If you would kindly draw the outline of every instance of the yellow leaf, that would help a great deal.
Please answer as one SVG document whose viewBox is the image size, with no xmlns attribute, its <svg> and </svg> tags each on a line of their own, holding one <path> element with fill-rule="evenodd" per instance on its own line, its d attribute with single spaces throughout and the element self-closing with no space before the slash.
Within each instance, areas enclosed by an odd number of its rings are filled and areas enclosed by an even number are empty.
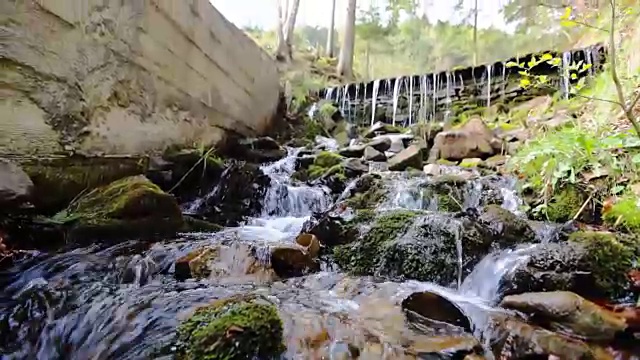
<svg viewBox="0 0 640 360">
<path fill-rule="evenodd" d="M 572 11 L 572 8 L 570 7 L 566 7 L 565 10 L 564 14 L 559 18 L 562 20 L 566 20 L 570 19 Z"/>
<path fill-rule="evenodd" d="M 544 61 L 552 60 L 553 59 L 553 55 L 549 54 L 550 53 L 546 53 L 542 55 L 541 60 Z"/>
<path fill-rule="evenodd" d="M 528 87 L 531 83 L 529 79 L 523 78 L 521 79 L 520 80 L 520 86 L 523 87 Z"/>
</svg>

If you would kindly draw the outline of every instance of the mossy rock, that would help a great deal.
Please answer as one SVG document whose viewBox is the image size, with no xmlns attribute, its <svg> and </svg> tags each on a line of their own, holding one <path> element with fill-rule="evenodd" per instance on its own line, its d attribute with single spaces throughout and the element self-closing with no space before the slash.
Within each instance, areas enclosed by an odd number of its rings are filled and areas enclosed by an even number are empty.
<svg viewBox="0 0 640 360">
<path fill-rule="evenodd" d="M 376 218 L 370 228 L 360 240 L 351 244 L 343 245 L 336 247 L 333 253 L 336 263 L 353 274 L 358 275 L 371 275 L 377 272 L 380 257 L 385 246 L 407 230 L 417 213 L 412 211 L 395 211 L 388 214 L 384 214 Z"/>
<path fill-rule="evenodd" d="M 575 187 L 570 186 L 561 189 L 553 196 L 547 205 L 545 213 L 549 221 L 556 222 L 565 222 L 570 220 L 577 214 L 587 197 Z"/>
<path fill-rule="evenodd" d="M 156 185 L 149 181 L 146 177 L 139 175 L 118 180 L 108 185 L 94 189 L 71 203 L 68 207 L 51 218 L 51 222 L 71 226 L 69 235 L 70 239 L 78 241 L 91 238 L 100 239 L 143 237 L 174 234 L 184 228 L 185 223 L 180 209 L 174 197 L 165 193 Z"/>
<path fill-rule="evenodd" d="M 34 184 L 34 192 L 32 198 L 32 202 L 38 211 L 45 214 L 54 214 L 64 208 L 81 193 L 94 189 L 125 177 L 143 174 L 147 170 L 148 160 L 144 158 L 91 158 L 77 156 L 73 157 L 41 159 L 34 159 L 21 162 L 22 167 L 32 180 Z"/>
<path fill-rule="evenodd" d="M 385 198 L 385 189 L 381 179 L 372 175 L 365 175 L 358 179 L 350 196 L 345 200 L 345 204 L 352 209 L 372 209 L 378 206 Z"/>
<path fill-rule="evenodd" d="M 592 273 L 596 287 L 602 289 L 608 294 L 614 296 L 621 296 L 629 285 L 628 275 L 629 271 L 633 269 L 636 261 L 640 256 L 640 239 L 635 236 L 629 236 L 622 234 L 615 234 L 606 232 L 584 231 L 580 231 L 571 234 L 568 240 L 581 244 L 585 247 L 586 251 L 585 261 L 592 265 Z"/>
<path fill-rule="evenodd" d="M 276 307 L 264 298 L 256 296 L 243 295 L 217 301 L 211 304 L 197 309 L 190 317 L 180 324 L 177 331 L 177 358 L 183 360 L 198 360 L 202 359 L 217 360 L 244 359 L 278 359 L 285 349 L 283 342 L 283 326 Z"/>
<path fill-rule="evenodd" d="M 455 282 L 459 275 L 464 276 L 488 253 L 491 247 L 491 240 L 487 231 L 478 224 L 463 218 L 457 219 L 448 214 L 436 213 L 425 213 L 413 211 L 399 210 L 376 216 L 370 224 L 359 229 L 361 234 L 356 240 L 351 243 L 335 247 L 333 253 L 336 263 L 345 270 L 355 275 L 373 275 L 404 279 L 414 279 L 422 281 L 431 281 L 447 286 Z M 458 242 L 463 248 L 463 268 L 459 268 L 458 255 Z"/>
<path fill-rule="evenodd" d="M 530 243 L 535 241 L 536 237 L 535 233 L 526 220 L 518 217 L 514 214 L 498 205 L 489 205 L 484 208 L 479 220 L 491 231 L 496 243 L 506 246 L 510 246 L 525 243 Z"/>
<path fill-rule="evenodd" d="M 501 292 L 507 295 L 529 292 L 554 291 L 570 291 L 589 299 L 618 299 L 629 294 L 629 281 L 627 277 L 629 271 L 634 270 L 634 262 L 640 255 L 640 240 L 634 236 L 604 232 L 580 231 L 571 234 L 568 241 L 560 243 L 551 243 L 538 246 L 527 262 L 519 266 L 513 273 L 503 280 Z"/>
</svg>

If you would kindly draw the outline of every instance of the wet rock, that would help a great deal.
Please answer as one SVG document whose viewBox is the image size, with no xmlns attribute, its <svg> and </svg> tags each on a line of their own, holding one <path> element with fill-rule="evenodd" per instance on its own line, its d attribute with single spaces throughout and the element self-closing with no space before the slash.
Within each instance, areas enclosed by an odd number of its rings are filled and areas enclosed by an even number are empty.
<svg viewBox="0 0 640 360">
<path fill-rule="evenodd" d="M 356 275 L 376 275 L 436 282 L 440 284 L 449 285 L 470 272 L 473 267 L 482 257 L 488 253 L 491 246 L 491 238 L 486 235 L 486 230 L 475 223 L 464 218 L 456 218 L 449 214 L 437 213 L 423 213 L 412 211 L 392 211 L 376 216 L 374 212 L 368 218 L 364 217 L 359 218 L 371 224 L 359 229 L 358 236 L 345 245 L 336 246 L 333 251 L 336 263 L 344 269 Z M 461 246 L 463 267 L 459 267 L 459 250 Z"/>
<path fill-rule="evenodd" d="M 270 178 L 264 174 L 260 168 L 256 165 L 243 162 L 230 162 L 220 178 L 216 191 L 210 194 L 206 199 L 202 208 L 197 210 L 197 214 L 209 221 L 224 226 L 235 226 L 242 221 L 248 216 L 259 214 L 262 209 L 262 200 L 270 184 Z"/>
<path fill-rule="evenodd" d="M 315 162 L 316 156 L 314 155 L 304 155 L 296 158 L 295 169 L 298 170 L 303 169 L 307 169 Z"/>
<path fill-rule="evenodd" d="M 381 122 L 377 122 L 371 126 L 371 127 L 364 135 L 365 138 L 373 138 L 378 135 L 397 133 L 402 133 L 401 129 L 385 123 Z"/>
<path fill-rule="evenodd" d="M 544 324 L 549 324 L 552 330 L 564 332 L 588 340 L 608 341 L 612 340 L 626 329 L 627 325 L 624 318 L 593 303 L 588 301 L 576 294 L 570 292 L 556 291 L 557 292 L 530 293 L 508 296 L 503 299 L 500 305 L 505 308 L 512 309 L 531 315 L 533 322 Z"/>
<path fill-rule="evenodd" d="M 375 174 L 366 174 L 357 179 L 353 187 L 344 201 L 345 205 L 353 209 L 370 209 L 374 208 L 381 203 L 385 198 L 385 192 L 383 183 L 379 176 Z"/>
<path fill-rule="evenodd" d="M 536 234 L 526 221 L 498 205 L 488 205 L 483 210 L 479 219 L 491 232 L 496 242 L 502 246 L 510 246 L 518 244 L 535 242 Z"/>
<path fill-rule="evenodd" d="M 460 128 L 455 130 L 444 131 L 440 133 L 435 137 L 433 146 L 429 156 L 429 162 L 434 162 L 438 159 L 444 159 L 454 161 L 459 161 L 468 158 L 478 158 L 485 159 L 496 154 L 502 147 L 502 141 L 496 138 L 496 137 L 479 116 L 471 119 Z"/>
<path fill-rule="evenodd" d="M 207 247 L 203 247 L 193 251 L 177 260 L 174 266 L 174 276 L 177 280 L 182 281 L 192 278 L 204 278 L 210 275 L 210 270 L 208 267 L 208 262 L 213 258 L 218 257 L 218 248 Z"/>
<path fill-rule="evenodd" d="M 296 243 L 304 248 L 304 249 L 312 258 L 316 258 L 318 256 L 320 249 L 320 243 L 317 237 L 313 234 L 301 233 L 296 239 Z"/>
<path fill-rule="evenodd" d="M 82 196 L 52 218 L 50 222 L 66 225 L 70 227 L 68 235 L 70 241 L 101 240 L 109 240 L 116 239 L 120 241 L 132 238 L 154 238 L 158 236 L 172 236 L 185 227 L 181 211 L 174 197 L 165 193 L 156 185 L 152 183 L 144 176 L 135 176 L 116 181 L 106 186 L 98 188 Z"/>
<path fill-rule="evenodd" d="M 620 234 L 616 235 L 604 232 L 576 232 L 569 235 L 569 241 L 539 245 L 526 263 L 518 267 L 502 281 L 503 293 L 507 295 L 531 292 L 556 291 L 570 291 L 589 299 L 614 298 L 624 297 L 628 293 L 630 284 L 626 275 L 632 270 L 640 248 L 637 238 Z"/>
<path fill-rule="evenodd" d="M 33 183 L 27 174 L 16 164 L 0 158 L 0 211 L 6 210 L 11 206 L 19 205 L 29 200 L 33 190 Z"/>
<path fill-rule="evenodd" d="M 437 176 L 440 175 L 441 171 L 440 166 L 437 164 L 428 164 L 424 166 L 423 171 L 425 174 L 433 176 Z"/>
<path fill-rule="evenodd" d="M 405 149 L 406 147 L 404 142 L 401 138 L 395 137 L 391 140 L 390 148 L 386 151 L 389 153 L 395 154 L 399 153 Z"/>
<path fill-rule="evenodd" d="M 373 139 L 369 142 L 366 145 L 378 151 L 383 153 L 389 150 L 391 146 L 392 142 L 391 138 L 387 136 L 381 136 Z"/>
<path fill-rule="evenodd" d="M 410 348 L 407 353 L 415 356 L 419 359 L 443 359 L 447 360 L 460 359 L 468 360 L 473 358 L 483 351 L 480 344 L 473 336 L 466 334 L 467 335 L 449 336 L 442 335 L 425 337 L 411 343 Z M 484 359 L 482 356 L 478 359 Z"/>
<path fill-rule="evenodd" d="M 450 324 L 464 329 L 471 332 L 471 325 L 469 320 L 460 308 L 455 304 L 441 295 L 431 292 L 426 291 L 414 293 L 402 301 L 401 305 L 403 310 L 409 312 L 407 315 L 410 319 L 414 313 L 430 320 Z"/>
<path fill-rule="evenodd" d="M 357 145 L 352 145 L 346 148 L 341 149 L 339 152 L 340 155 L 349 158 L 359 158 L 363 156 L 364 154 L 365 148 L 368 146 L 365 144 L 359 144 Z"/>
<path fill-rule="evenodd" d="M 177 350 L 178 358 L 188 360 L 205 359 L 226 359 L 277 358 L 285 349 L 283 342 L 283 326 L 275 306 L 266 299 L 258 296 L 244 295 L 216 301 L 210 304 L 199 308 L 188 318 L 179 325 L 177 332 Z"/>
<path fill-rule="evenodd" d="M 169 191 L 177 197 L 180 203 L 184 203 L 206 195 L 218 182 L 225 167 L 223 159 L 212 153 L 203 153 L 202 150 L 194 149 L 183 149 L 183 150 L 166 153 L 162 158 L 163 164 L 155 171 L 151 169 L 146 173 L 148 178 L 153 182 L 160 186 L 164 191 Z"/>
<path fill-rule="evenodd" d="M 497 170 L 501 167 L 506 164 L 507 159 L 508 161 L 508 156 L 500 155 L 496 155 L 487 159 L 483 162 L 482 166 L 488 168 L 488 169 Z"/>
<path fill-rule="evenodd" d="M 364 157 L 364 160 L 368 161 L 381 162 L 386 161 L 386 156 L 381 152 L 373 148 L 374 147 L 367 146 L 365 149 L 363 157 Z"/>
<path fill-rule="evenodd" d="M 344 160 L 343 165 L 348 177 L 356 177 L 366 173 L 369 171 L 369 167 L 365 162 L 360 159 L 356 158 L 351 158 Z"/>
<path fill-rule="evenodd" d="M 606 360 L 613 359 L 602 350 L 591 346 L 582 341 L 574 339 L 513 319 L 508 319 L 499 321 L 499 324 L 492 326 L 495 330 L 493 333 L 494 337 L 492 340 L 495 348 L 502 348 L 501 354 L 505 357 L 511 359 L 521 359 L 542 358 L 547 359 L 551 356 L 555 356 L 560 359 L 599 359 Z"/>
<path fill-rule="evenodd" d="M 230 141 L 229 149 L 226 151 L 230 156 L 237 159 L 258 163 L 264 163 L 276 161 L 282 159 L 287 155 L 287 151 L 282 147 L 273 139 L 269 137 L 261 137 L 257 138 L 239 139 L 234 141 Z"/>
<path fill-rule="evenodd" d="M 319 263 L 315 261 L 311 253 L 300 247 L 296 246 L 288 246 L 280 245 L 271 249 L 271 256 L 270 260 L 271 266 L 274 271 L 279 277 L 284 278 L 301 276 L 319 270 Z"/>
<path fill-rule="evenodd" d="M 415 145 L 411 145 L 411 146 L 392 157 L 388 162 L 389 166 L 389 170 L 394 171 L 402 171 L 408 168 L 413 168 L 421 170 L 423 164 L 422 153 L 423 149 Z"/>
</svg>

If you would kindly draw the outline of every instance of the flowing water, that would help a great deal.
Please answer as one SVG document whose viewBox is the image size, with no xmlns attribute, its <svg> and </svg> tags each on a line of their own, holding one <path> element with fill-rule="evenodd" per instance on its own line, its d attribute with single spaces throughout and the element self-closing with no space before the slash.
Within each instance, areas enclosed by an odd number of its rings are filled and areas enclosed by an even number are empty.
<svg viewBox="0 0 640 360">
<path fill-rule="evenodd" d="M 311 359 L 323 355 L 330 359 L 347 359 L 348 345 L 359 346 L 363 358 L 403 359 L 405 349 L 430 341 L 428 336 L 408 327 L 399 303 L 412 292 L 429 290 L 447 297 L 466 311 L 480 336 L 497 297 L 499 280 L 528 255 L 530 247 L 488 255 L 465 280 L 459 277 L 458 290 L 416 281 L 398 282 L 383 282 L 367 277 L 351 277 L 327 268 L 320 273 L 276 282 L 267 274 L 246 276 L 251 248 L 266 249 L 275 243 L 292 243 L 310 214 L 329 208 L 333 203 L 328 189 L 293 183 L 291 179 L 298 150 L 290 149 L 289 156 L 262 169 L 273 180 L 265 196 L 263 213 L 242 226 L 215 233 L 185 234 L 179 238 L 153 244 L 132 241 L 106 248 L 91 246 L 58 253 L 38 253 L 0 275 L 0 320 L 2 359 L 141 359 L 158 358 L 169 351 L 176 327 L 195 306 L 238 293 L 256 292 L 265 294 L 277 305 L 285 326 L 288 359 Z M 200 280 L 176 281 L 173 275 L 175 261 L 198 247 L 213 244 L 226 244 L 218 265 L 223 276 Z M 404 178 L 399 174 L 383 172 L 381 176 L 393 178 L 390 199 L 382 208 L 433 209 L 424 193 L 414 192 L 422 178 Z M 477 206 L 479 193 L 484 189 L 472 182 L 465 194 L 465 206 Z M 512 198 L 505 197 L 504 206 L 510 208 L 517 204 L 509 190 Z M 268 251 L 256 251 L 261 261 L 268 261 Z M 197 212 L 197 205 L 191 204 L 186 209 Z"/>
</svg>

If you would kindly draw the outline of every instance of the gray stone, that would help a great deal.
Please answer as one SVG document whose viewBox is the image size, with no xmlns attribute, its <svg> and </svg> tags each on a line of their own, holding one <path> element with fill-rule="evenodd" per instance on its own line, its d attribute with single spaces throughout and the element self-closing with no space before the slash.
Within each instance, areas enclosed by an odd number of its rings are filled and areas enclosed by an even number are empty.
<svg viewBox="0 0 640 360">
<path fill-rule="evenodd" d="M 365 148 L 364 155 L 364 159 L 367 161 L 381 162 L 386 161 L 386 156 L 381 152 L 377 150 L 372 147 L 369 146 Z"/>
<path fill-rule="evenodd" d="M 346 148 L 341 149 L 339 152 L 340 155 L 345 157 L 352 158 L 359 158 L 363 156 L 364 154 L 365 149 L 367 145 L 363 144 L 359 144 L 357 145 L 353 145 Z"/>
<path fill-rule="evenodd" d="M 368 172 L 369 168 L 367 164 L 360 159 L 358 158 L 349 158 L 344 161 L 343 164 L 346 172 L 349 173 L 349 172 L 354 174 L 354 176 L 357 176 Z"/>
<path fill-rule="evenodd" d="M 422 169 L 423 165 L 422 153 L 423 149 L 416 145 L 411 145 L 411 146 L 399 153 L 394 156 L 388 161 L 389 165 L 389 170 L 394 171 L 401 171 L 411 167 L 418 169 Z"/>
<path fill-rule="evenodd" d="M 0 159 L 0 207 L 11 205 L 17 205 L 28 200 L 33 190 L 34 184 L 26 173 L 17 165 L 5 159 Z"/>
<path fill-rule="evenodd" d="M 405 147 L 404 143 L 401 138 L 395 138 L 391 140 L 391 144 L 389 150 L 388 148 L 388 152 L 394 153 L 398 153 L 405 149 Z"/>
<path fill-rule="evenodd" d="M 388 151 L 392 144 L 392 140 L 387 136 L 382 136 L 380 137 L 374 138 L 372 141 L 367 144 L 370 147 L 380 152 L 383 152 Z"/>
<path fill-rule="evenodd" d="M 376 122 L 376 123 L 371 126 L 371 127 L 364 136 L 366 138 L 374 138 L 375 136 L 383 134 L 398 133 L 399 131 L 398 129 L 382 122 Z"/>
<path fill-rule="evenodd" d="M 436 176 L 440 175 L 441 171 L 440 166 L 437 164 L 428 164 L 424 166 L 423 171 L 428 175 Z"/>
</svg>

